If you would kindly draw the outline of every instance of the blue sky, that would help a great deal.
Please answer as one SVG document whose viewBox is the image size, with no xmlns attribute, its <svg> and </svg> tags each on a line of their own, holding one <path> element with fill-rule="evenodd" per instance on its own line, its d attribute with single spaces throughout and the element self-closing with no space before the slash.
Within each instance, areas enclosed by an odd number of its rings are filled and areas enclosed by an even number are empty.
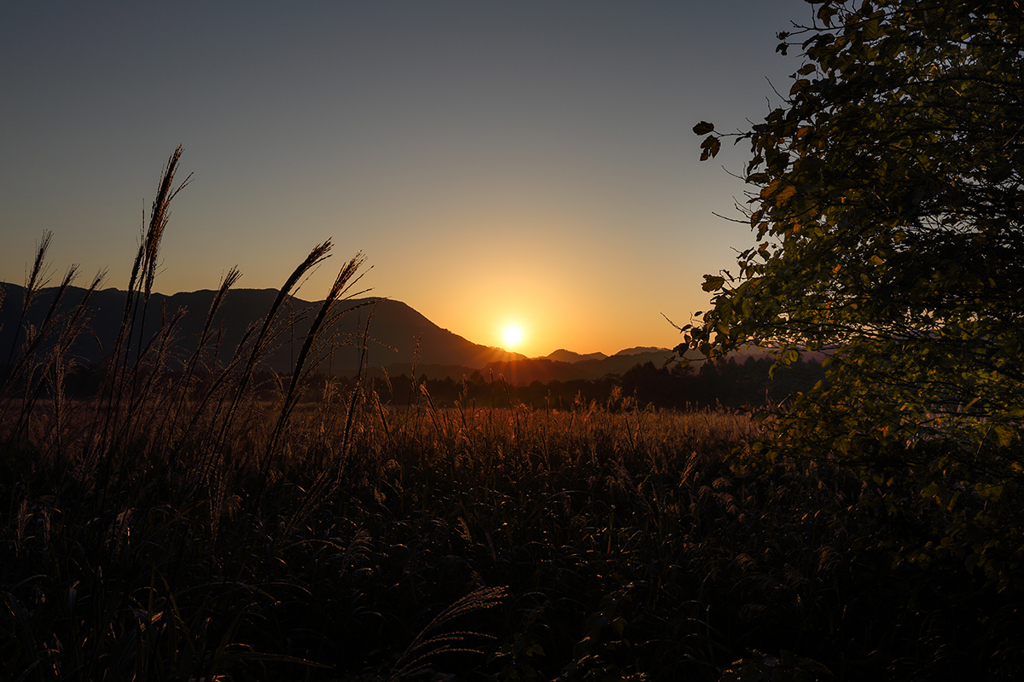
<svg viewBox="0 0 1024 682">
<path fill-rule="evenodd" d="M 742 144 L 702 164 L 692 126 L 703 118 L 728 131 L 764 116 L 801 62 L 775 53 L 775 33 L 811 18 L 811 6 L 800 0 L 702 2 L 608 2 L 6 3 L 0 13 L 0 132 L 4 160 L 0 166 L 0 281 L 20 283 L 41 233 L 52 230 L 54 275 L 74 261 L 88 275 L 105 267 L 108 286 L 125 287 L 142 223 L 166 159 L 178 143 L 184 146 L 182 166 L 195 180 L 174 202 L 156 289 L 166 293 L 214 287 L 232 264 L 242 269 L 241 288 L 277 288 L 313 245 L 333 236 L 336 256 L 306 283 L 299 297 L 320 299 L 342 260 L 361 249 L 373 267 L 361 281 L 373 294 L 405 301 L 438 324 L 481 344 L 501 345 L 501 327 L 516 320 L 524 329 L 523 353 L 540 356 L 559 348 L 610 353 L 635 345 L 673 346 L 679 337 L 661 314 L 685 324 L 693 311 L 707 306 L 700 275 L 729 267 L 752 238 L 748 229 L 713 216 L 730 213 L 744 186 L 721 167 L 738 173 L 749 153 Z"/>
</svg>

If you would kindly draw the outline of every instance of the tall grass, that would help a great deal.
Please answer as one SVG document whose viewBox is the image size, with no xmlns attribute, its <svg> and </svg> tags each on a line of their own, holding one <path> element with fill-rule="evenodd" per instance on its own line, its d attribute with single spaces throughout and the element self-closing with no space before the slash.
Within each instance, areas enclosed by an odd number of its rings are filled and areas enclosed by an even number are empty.
<svg viewBox="0 0 1024 682">
<path fill-rule="evenodd" d="M 313 372 L 334 345 L 335 306 L 358 280 L 361 255 L 345 262 L 310 326 L 289 377 L 265 373 L 262 362 L 288 332 L 287 301 L 307 273 L 329 256 L 330 241 L 315 247 L 289 278 L 271 309 L 222 363 L 214 319 L 240 274 L 230 269 L 215 295 L 193 354 L 181 355 L 175 314 L 152 329 L 142 325 L 174 185 L 180 150 L 169 159 L 135 263 L 118 339 L 100 373 L 101 390 L 86 399 L 64 392 L 73 338 L 88 331 L 88 298 L 103 278 L 93 280 L 80 304 L 59 306 L 78 270 L 69 268 L 40 327 L 23 329 L 7 354 L 0 400 L 0 680 L 449 679 L 928 679 L 955 674 L 1010 678 L 1023 666 L 1019 594 L 992 594 L 947 552 L 908 561 L 895 549 L 903 542 L 941 542 L 910 502 L 904 505 L 885 486 L 824 462 L 763 461 L 754 452 L 760 429 L 747 415 L 713 411 L 684 413 L 640 408 L 621 394 L 602 404 L 580 400 L 566 410 L 477 407 L 466 396 L 453 408 L 438 408 L 423 386 L 412 406 L 399 408 L 364 384 L 314 383 Z M 49 235 L 42 240 L 27 280 L 22 321 L 47 282 Z M 492 390 L 508 393 L 499 377 Z"/>
<path fill-rule="evenodd" d="M 14 558 L 5 571 L 7 640 L 10 669 L 35 678 L 195 677 L 197 670 L 215 671 L 230 661 L 254 658 L 228 649 L 258 590 L 244 581 L 244 565 L 211 566 L 232 555 L 216 551 L 230 540 L 221 537 L 222 521 L 237 514 L 244 500 L 249 506 L 247 522 L 231 528 L 234 552 L 246 547 L 244 540 L 259 536 L 258 504 L 278 473 L 271 463 L 286 449 L 292 411 L 314 369 L 334 342 L 330 330 L 339 316 L 334 304 L 348 296 L 364 258 L 360 254 L 344 263 L 305 338 L 287 390 L 270 403 L 257 400 L 257 372 L 285 329 L 281 311 L 305 275 L 329 256 L 331 241 L 316 246 L 286 281 L 272 307 L 259 324 L 248 330 L 228 363 L 219 365 L 211 348 L 214 315 L 241 274 L 233 267 L 221 282 L 194 353 L 181 359 L 176 332 L 184 312 L 180 309 L 155 328 L 145 327 L 169 205 L 189 180 L 174 186 L 181 147 L 168 160 L 133 264 L 119 331 L 101 373 L 101 387 L 94 397 L 79 399 L 65 395 L 70 346 L 88 328 L 89 300 L 104 278 L 97 276 L 77 303 L 65 300 L 78 272 L 74 265 L 62 279 L 39 328 L 21 324 L 48 280 L 46 256 L 52 237 L 44 234 L 27 279 L 18 326 L 24 328 L 8 351 L 0 387 L 0 449 L 8 507 L 4 538 L 13 543 Z M 197 615 L 187 615 L 175 586 L 194 566 L 186 562 L 198 556 L 209 573 L 186 589 L 202 594 Z M 32 608 L 33 596 L 66 606 L 64 610 Z M 219 641 L 210 639 L 212 625 L 223 628 Z M 19 589 L 31 587 L 30 597 L 19 596 Z M 226 612 L 212 606 L 229 602 Z M 172 666 L 151 671 L 149 665 Z"/>
</svg>

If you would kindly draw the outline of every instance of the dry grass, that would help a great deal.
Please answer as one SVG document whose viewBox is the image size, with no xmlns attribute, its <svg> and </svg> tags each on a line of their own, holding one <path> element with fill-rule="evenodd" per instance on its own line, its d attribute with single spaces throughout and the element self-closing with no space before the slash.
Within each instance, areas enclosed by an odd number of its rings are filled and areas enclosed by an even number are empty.
<svg viewBox="0 0 1024 682">
<path fill-rule="evenodd" d="M 355 279 L 359 256 L 345 263 L 307 338 L 291 378 L 261 372 L 261 359 L 283 329 L 276 313 L 307 269 L 327 255 L 329 242 L 317 247 L 286 283 L 278 301 L 224 366 L 214 363 L 209 323 L 193 357 L 176 357 L 174 316 L 158 329 L 140 329 L 178 155 L 166 169 L 147 238 L 140 247 L 120 340 L 94 397 L 79 399 L 62 394 L 71 338 L 86 330 L 85 307 L 53 312 L 42 327 L 24 332 L 11 352 L 0 389 L 0 676 L 11 680 L 446 679 L 831 679 L 926 679 L 958 673 L 1008 678 L 1021 668 L 1019 595 L 992 594 L 949 553 L 930 555 L 930 563 L 901 560 L 900 543 L 925 543 L 933 530 L 917 515 L 921 505 L 825 462 L 763 461 L 752 450 L 760 431 L 746 415 L 711 411 L 684 413 L 639 409 L 622 395 L 562 411 L 434 406 L 426 391 L 412 407 L 397 409 L 363 386 L 314 385 L 309 370 L 330 342 L 332 305 Z M 45 284 L 45 238 L 31 272 L 26 307 Z M 208 320 L 238 278 L 233 270 L 222 284 Z"/>
</svg>

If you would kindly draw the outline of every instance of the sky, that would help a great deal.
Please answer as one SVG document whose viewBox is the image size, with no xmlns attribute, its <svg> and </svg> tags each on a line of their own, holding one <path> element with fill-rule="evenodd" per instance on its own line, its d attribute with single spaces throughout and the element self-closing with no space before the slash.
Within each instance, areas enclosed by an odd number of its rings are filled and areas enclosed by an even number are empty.
<svg viewBox="0 0 1024 682">
<path fill-rule="evenodd" d="M 0 14 L 0 281 L 21 284 L 44 230 L 54 233 L 50 254 L 54 281 L 73 263 L 81 265 L 83 286 L 96 271 L 107 270 L 105 286 L 126 288 L 143 223 L 170 152 L 182 144 L 181 175 L 194 173 L 191 183 L 173 201 L 155 289 L 163 293 L 216 288 L 231 265 L 243 272 L 238 288 L 278 288 L 314 245 L 332 237 L 335 254 L 302 286 L 300 299 L 322 300 L 342 263 L 361 250 L 368 262 L 358 288 L 409 304 L 435 323 L 477 343 L 504 347 L 503 330 L 512 323 L 522 330 L 518 352 L 540 357 L 560 348 L 609 354 L 636 346 L 674 347 L 681 340 L 675 327 L 709 304 L 701 275 L 729 267 L 754 238 L 749 229 L 714 215 L 740 217 L 733 206 L 745 187 L 735 176 L 749 159 L 749 146 L 725 144 L 717 159 L 701 163 L 693 124 L 709 119 L 723 132 L 745 128 L 779 104 L 800 58 L 775 53 L 776 33 L 811 20 L 811 6 L 802 0 L 736 0 L 657 2 L 491 1 L 73 3 L 44 1 L 3 4 Z"/>
</svg>

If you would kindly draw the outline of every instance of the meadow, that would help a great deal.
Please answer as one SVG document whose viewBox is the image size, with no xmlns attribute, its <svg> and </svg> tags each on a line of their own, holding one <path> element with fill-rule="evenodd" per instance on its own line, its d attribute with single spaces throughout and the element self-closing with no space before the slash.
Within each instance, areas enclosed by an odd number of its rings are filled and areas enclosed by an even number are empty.
<svg viewBox="0 0 1024 682">
<path fill-rule="evenodd" d="M 466 400 L 441 408 L 421 384 L 409 406 L 396 407 L 369 383 L 317 379 L 318 360 L 331 345 L 332 306 L 355 280 L 359 257 L 344 263 L 288 377 L 264 372 L 260 361 L 287 332 L 282 303 L 331 247 L 322 243 L 296 269 L 262 323 L 249 330 L 229 363 L 216 362 L 217 331 L 208 325 L 192 355 L 176 353 L 174 315 L 157 328 L 142 329 L 172 182 L 164 182 L 136 260 L 118 341 L 81 396 L 67 377 L 83 375 L 66 349 L 89 328 L 84 305 L 51 309 L 40 327 L 25 328 L 7 354 L 0 385 L 0 680 L 722 680 L 1013 679 L 1024 667 L 1019 573 L 1009 556 L 998 579 L 943 536 L 949 514 L 897 479 L 872 477 L 822 458 L 764 457 L 760 444 L 773 417 L 720 410 L 679 411 L 644 408 L 618 390 L 603 401 L 581 399 L 562 409 L 483 405 Z M 46 282 L 45 238 L 29 274 L 23 310 Z M 956 509 L 992 502 L 964 489 Z M 209 320 L 237 277 L 232 270 L 222 283 Z M 58 286 L 58 294 L 75 278 L 72 268 Z"/>
<path fill-rule="evenodd" d="M 12 385 L 3 400 L 0 648 L 0 678 L 32 680 L 400 680 L 935 679 L 959 673 L 1011 678 L 1021 665 L 1019 607 L 950 554 L 905 553 L 936 539 L 913 498 L 824 462 L 766 461 L 754 452 L 761 428 L 741 412 L 642 410 L 627 396 L 575 404 L 567 410 L 462 406 L 438 409 L 424 389 L 412 406 L 395 408 L 360 386 L 341 394 L 330 381 L 306 387 L 307 399 L 289 409 L 288 379 L 243 382 L 237 371 L 198 377 L 165 376 L 144 354 L 128 376 L 107 375 L 117 392 L 80 400 Z"/>
</svg>

